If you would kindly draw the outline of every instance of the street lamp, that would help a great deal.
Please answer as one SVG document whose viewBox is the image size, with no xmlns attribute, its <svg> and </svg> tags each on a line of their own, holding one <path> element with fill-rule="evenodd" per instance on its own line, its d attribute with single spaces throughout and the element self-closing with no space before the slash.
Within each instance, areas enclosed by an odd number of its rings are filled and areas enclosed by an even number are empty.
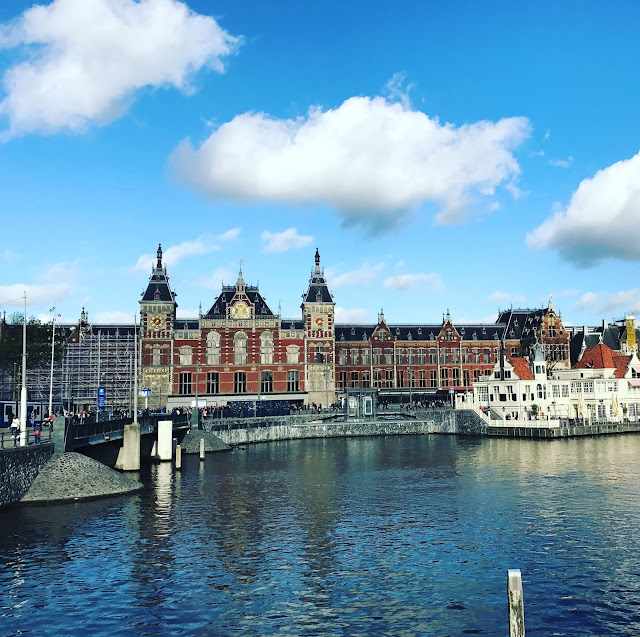
<svg viewBox="0 0 640 637">
<path fill-rule="evenodd" d="M 22 365 L 22 380 L 21 391 L 20 414 L 20 445 L 25 447 L 27 439 L 26 424 L 27 426 L 27 393 L 26 382 L 27 364 L 26 341 L 27 314 L 26 307 L 26 292 L 24 292 L 24 305 L 23 328 L 23 342 Z"/>
<path fill-rule="evenodd" d="M 56 304 L 54 301 L 54 307 L 49 311 L 53 313 L 52 326 L 52 336 L 51 359 L 50 381 L 49 404 L 49 414 L 50 422 L 52 422 L 51 418 L 52 412 L 53 383 L 54 361 L 55 333 L 55 325 L 56 317 L 61 316 L 56 313 Z"/>
<path fill-rule="evenodd" d="M 412 371 L 411 367 L 408 367 L 408 371 L 409 393 L 409 410 L 411 409 L 412 403 L 412 392 L 413 382 Z"/>
</svg>

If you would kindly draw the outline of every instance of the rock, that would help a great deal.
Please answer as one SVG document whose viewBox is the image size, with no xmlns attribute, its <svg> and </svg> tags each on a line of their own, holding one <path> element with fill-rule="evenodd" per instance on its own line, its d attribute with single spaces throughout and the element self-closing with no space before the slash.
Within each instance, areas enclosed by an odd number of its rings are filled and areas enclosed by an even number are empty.
<svg viewBox="0 0 640 637">
<path fill-rule="evenodd" d="M 53 456 L 42 468 L 24 497 L 20 500 L 20 504 L 48 504 L 86 500 L 133 493 L 142 489 L 143 485 L 132 477 L 116 471 L 97 461 L 78 453 L 71 452 Z"/>
<path fill-rule="evenodd" d="M 227 451 L 232 448 L 222 441 L 219 437 L 212 433 L 201 430 L 193 429 L 186 434 L 181 443 L 181 449 L 183 454 L 199 454 L 200 450 L 200 439 L 204 439 L 205 443 L 205 453 L 219 451 Z"/>
</svg>

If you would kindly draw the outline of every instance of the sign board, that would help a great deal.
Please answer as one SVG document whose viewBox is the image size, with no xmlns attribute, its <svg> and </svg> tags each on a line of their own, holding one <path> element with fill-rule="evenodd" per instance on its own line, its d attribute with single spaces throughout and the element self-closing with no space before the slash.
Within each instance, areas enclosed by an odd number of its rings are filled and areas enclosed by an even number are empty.
<svg viewBox="0 0 640 637">
<path fill-rule="evenodd" d="M 454 389 L 452 388 L 449 389 L 449 394 L 454 394 Z"/>
<path fill-rule="evenodd" d="M 105 401 L 106 391 L 105 387 L 99 387 L 98 390 L 98 397 L 97 404 L 98 408 L 104 408 L 105 404 Z"/>
<path fill-rule="evenodd" d="M 141 390 L 141 394 L 146 397 L 149 397 L 151 394 L 151 389 L 147 388 Z"/>
</svg>

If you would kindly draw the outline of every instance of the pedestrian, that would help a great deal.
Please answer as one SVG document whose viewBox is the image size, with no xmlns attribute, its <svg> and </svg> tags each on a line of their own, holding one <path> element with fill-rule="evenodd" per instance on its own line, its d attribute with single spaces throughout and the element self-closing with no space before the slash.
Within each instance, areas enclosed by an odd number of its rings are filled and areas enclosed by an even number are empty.
<svg viewBox="0 0 640 637">
<path fill-rule="evenodd" d="M 12 436 L 14 440 L 14 445 L 17 438 L 18 431 L 17 422 L 13 413 L 11 409 L 10 409 L 7 415 L 8 421 Z"/>
<path fill-rule="evenodd" d="M 40 425 L 35 425 L 34 432 L 34 434 L 35 444 L 39 445 L 40 443 L 40 433 L 41 435 Z"/>
</svg>

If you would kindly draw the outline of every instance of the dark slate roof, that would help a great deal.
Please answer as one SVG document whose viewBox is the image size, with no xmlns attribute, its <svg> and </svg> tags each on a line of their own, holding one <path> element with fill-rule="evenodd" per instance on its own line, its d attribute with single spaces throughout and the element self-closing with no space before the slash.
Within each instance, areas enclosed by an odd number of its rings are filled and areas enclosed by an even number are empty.
<svg viewBox="0 0 640 637">
<path fill-rule="evenodd" d="M 174 323 L 174 330 L 199 330 L 199 319 L 195 319 L 176 319 Z"/>
<path fill-rule="evenodd" d="M 508 340 L 515 339 L 519 340 L 524 339 L 534 338 L 536 330 L 540 327 L 543 318 L 549 308 L 531 309 L 512 309 L 500 312 L 496 323 L 504 325 L 504 339 Z"/>
<path fill-rule="evenodd" d="M 442 329 L 442 324 L 432 324 L 422 325 L 416 324 L 414 325 L 387 325 L 391 335 L 395 340 L 407 342 L 414 341 L 435 341 Z M 453 325 L 464 341 L 477 340 L 501 340 L 505 326 L 501 324 L 466 324 L 464 325 Z M 369 340 L 378 325 L 368 324 L 337 324 L 335 330 L 337 342 L 352 342 Z"/>
<path fill-rule="evenodd" d="M 329 291 L 326 280 L 324 276 L 324 271 L 320 269 L 320 258 L 318 250 L 316 250 L 315 259 L 315 268 L 311 275 L 307 292 L 303 296 L 304 303 L 314 303 L 318 302 L 329 303 L 333 303 L 333 297 Z"/>
<path fill-rule="evenodd" d="M 304 330 L 304 321 L 301 319 L 295 319 L 281 318 L 281 330 Z"/>
<path fill-rule="evenodd" d="M 171 290 L 169 286 L 169 280 L 165 269 L 162 265 L 162 250 L 159 244 L 157 254 L 157 261 L 156 265 L 152 267 L 152 273 L 146 290 L 142 295 L 142 302 L 151 301 L 175 302 L 175 295 Z"/>
<path fill-rule="evenodd" d="M 234 297 L 237 291 L 236 286 L 223 286 L 222 291 L 214 303 L 206 314 L 204 318 L 222 318 L 227 316 L 227 305 Z M 274 315 L 264 299 L 261 295 L 257 286 L 245 286 L 244 292 L 254 307 L 256 316 L 272 317 Z"/>
</svg>

